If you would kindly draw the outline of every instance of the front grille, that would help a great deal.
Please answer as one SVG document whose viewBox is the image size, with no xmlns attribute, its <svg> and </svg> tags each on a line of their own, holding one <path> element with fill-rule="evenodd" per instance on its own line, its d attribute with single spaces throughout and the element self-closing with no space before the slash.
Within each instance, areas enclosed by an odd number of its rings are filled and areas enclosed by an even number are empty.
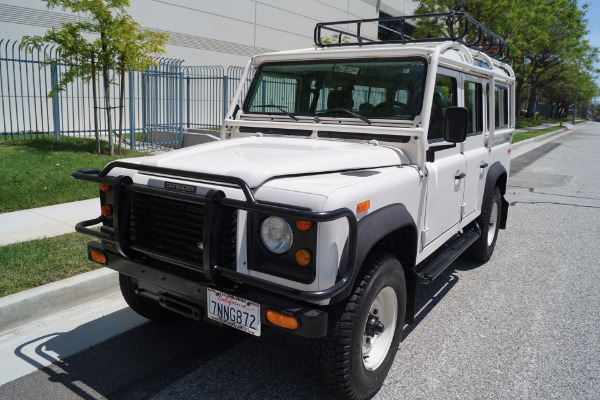
<svg viewBox="0 0 600 400">
<path fill-rule="evenodd" d="M 146 248 L 167 258 L 183 261 L 187 265 L 199 270 L 203 270 L 203 253 L 204 205 L 169 199 L 135 192 L 131 192 L 130 208 L 129 241 L 130 245 L 137 248 Z M 223 213 L 223 219 L 219 221 L 221 228 L 219 238 L 219 263 L 226 267 L 235 269 L 235 250 L 237 210 L 226 209 Z"/>
</svg>

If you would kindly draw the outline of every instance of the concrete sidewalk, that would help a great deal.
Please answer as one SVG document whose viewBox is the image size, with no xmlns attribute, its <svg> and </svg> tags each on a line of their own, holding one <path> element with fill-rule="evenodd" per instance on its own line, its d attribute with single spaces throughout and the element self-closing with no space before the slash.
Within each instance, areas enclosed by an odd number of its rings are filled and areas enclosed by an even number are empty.
<svg viewBox="0 0 600 400">
<path fill-rule="evenodd" d="M 100 205 L 99 198 L 86 200 L 12 212 L 0 214 L 0 246 L 46 237 L 56 236 L 68 233 L 75 232 L 75 223 L 94 218 L 100 215 Z"/>
<path fill-rule="evenodd" d="M 109 295 L 118 291 L 118 273 L 106 268 L 97 270 L 2 298 L 0 298 L 0 335 L 45 316 Z M 0 214 L 0 246 L 13 243 L 74 232 L 74 227 L 77 222 L 97 217 L 100 211 L 99 198 L 9 213 Z M 559 130 L 514 144 L 512 148 L 512 157 L 514 158 L 558 137 L 585 125 L 585 123 L 576 125 L 564 124 L 568 131 Z"/>
</svg>

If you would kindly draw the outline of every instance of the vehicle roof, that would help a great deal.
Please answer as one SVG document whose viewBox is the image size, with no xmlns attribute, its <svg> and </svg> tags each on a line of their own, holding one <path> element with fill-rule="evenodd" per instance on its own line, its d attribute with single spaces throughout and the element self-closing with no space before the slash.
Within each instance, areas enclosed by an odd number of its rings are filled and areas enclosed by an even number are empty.
<svg viewBox="0 0 600 400">
<path fill-rule="evenodd" d="M 510 80 L 514 79 L 514 73 L 509 65 L 500 61 L 492 59 L 483 53 L 466 47 L 459 43 L 448 41 L 421 43 L 391 44 L 377 44 L 366 46 L 359 45 L 338 47 L 316 47 L 270 53 L 258 55 L 252 58 L 251 66 L 255 68 L 266 62 L 325 60 L 355 59 L 381 57 L 389 58 L 400 57 L 428 57 L 440 50 L 440 61 L 442 65 L 449 63 L 456 67 L 473 72 L 479 72 L 485 75 L 493 74 Z"/>
</svg>

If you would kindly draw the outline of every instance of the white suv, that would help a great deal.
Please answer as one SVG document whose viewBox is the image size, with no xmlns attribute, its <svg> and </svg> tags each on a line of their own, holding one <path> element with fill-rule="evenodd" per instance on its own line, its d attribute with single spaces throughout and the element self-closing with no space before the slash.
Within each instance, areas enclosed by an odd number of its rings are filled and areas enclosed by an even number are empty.
<svg viewBox="0 0 600 400">
<path fill-rule="evenodd" d="M 501 60 L 509 52 L 506 43 L 463 12 L 443 14 L 317 24 L 314 48 L 261 55 L 251 58 L 223 125 L 220 141 L 158 155 L 110 163 L 104 170 L 78 170 L 72 176 L 101 184 L 102 216 L 78 224 L 77 230 L 101 239 L 88 245 L 89 258 L 119 272 L 122 292 L 132 309 L 151 320 L 167 320 L 178 315 L 230 326 L 258 336 L 265 325 L 314 339 L 317 365 L 327 383 L 343 397 L 366 399 L 380 387 L 394 360 L 405 323 L 413 323 L 417 284 L 429 284 L 464 251 L 483 263 L 489 259 L 495 246 L 499 227 L 504 229 L 509 205 L 504 199 L 509 170 L 511 139 L 514 129 L 514 72 Z M 416 38 L 423 19 L 451 27 L 450 33 L 440 38 Z M 387 39 L 374 40 L 373 25 L 388 32 Z M 339 41 L 322 40 L 333 32 Z M 99 232 L 86 227 L 102 222 Z M 246 94 L 242 92 L 247 79 L 252 81 Z"/>
</svg>

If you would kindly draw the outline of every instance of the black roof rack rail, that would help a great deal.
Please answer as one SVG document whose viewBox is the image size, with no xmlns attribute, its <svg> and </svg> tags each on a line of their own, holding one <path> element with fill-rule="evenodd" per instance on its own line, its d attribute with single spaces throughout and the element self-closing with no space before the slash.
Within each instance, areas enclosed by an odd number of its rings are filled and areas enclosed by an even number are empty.
<svg viewBox="0 0 600 400">
<path fill-rule="evenodd" d="M 317 47 L 337 47 L 359 45 L 392 44 L 419 43 L 424 42 L 455 41 L 475 50 L 480 51 L 497 60 L 504 61 L 510 54 L 508 43 L 465 12 L 446 12 L 448 13 L 425 14 L 404 16 L 317 23 L 314 32 L 314 42 Z M 436 37 L 415 38 L 410 36 L 407 27 L 413 28 L 425 25 L 429 21 L 438 24 L 437 29 L 446 28 L 446 33 Z M 362 25 L 377 22 L 378 28 L 396 36 L 391 39 L 379 39 L 366 36 L 361 32 Z M 337 42 L 331 43 L 322 39 L 324 34 L 338 35 Z M 355 25 L 355 31 L 350 30 L 350 25 Z M 389 27 L 393 24 L 394 28 Z"/>
</svg>

